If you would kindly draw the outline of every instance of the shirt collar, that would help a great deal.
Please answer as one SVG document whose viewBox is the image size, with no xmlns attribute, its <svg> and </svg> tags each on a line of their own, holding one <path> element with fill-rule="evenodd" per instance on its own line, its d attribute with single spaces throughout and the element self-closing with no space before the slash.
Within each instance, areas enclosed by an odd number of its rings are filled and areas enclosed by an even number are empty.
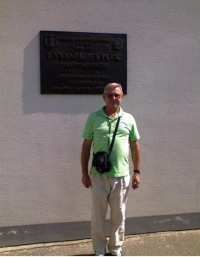
<svg viewBox="0 0 200 257">
<path fill-rule="evenodd" d="M 108 117 L 105 113 L 104 110 L 105 106 L 103 107 L 98 111 L 98 115 L 102 116 L 107 118 Z M 123 110 L 120 106 L 120 110 L 114 118 L 115 119 L 122 116 L 123 112 Z"/>
</svg>

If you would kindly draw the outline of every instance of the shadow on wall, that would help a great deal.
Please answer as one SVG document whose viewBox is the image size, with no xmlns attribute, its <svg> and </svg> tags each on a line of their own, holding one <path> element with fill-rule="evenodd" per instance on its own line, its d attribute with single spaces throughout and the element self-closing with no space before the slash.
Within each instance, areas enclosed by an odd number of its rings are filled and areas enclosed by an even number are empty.
<svg viewBox="0 0 200 257">
<path fill-rule="evenodd" d="M 103 101 L 101 95 L 69 95 L 65 94 L 61 95 L 45 95 L 40 93 L 40 57 L 39 32 L 34 38 L 27 46 L 24 50 L 24 57 L 23 80 L 23 90 L 22 94 L 23 108 L 25 114 L 38 113 L 36 112 L 49 113 L 67 113 L 76 114 L 85 113 L 87 114 L 99 109 L 103 105 Z"/>
</svg>

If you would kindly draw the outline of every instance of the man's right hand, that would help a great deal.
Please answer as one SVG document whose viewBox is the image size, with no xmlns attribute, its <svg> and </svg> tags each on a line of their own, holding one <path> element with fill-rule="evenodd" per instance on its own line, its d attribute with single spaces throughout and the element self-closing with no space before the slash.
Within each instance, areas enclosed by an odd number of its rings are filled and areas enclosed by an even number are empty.
<svg viewBox="0 0 200 257">
<path fill-rule="evenodd" d="M 85 138 L 82 146 L 81 158 L 82 174 L 82 181 L 83 185 L 87 188 L 91 187 L 91 182 L 90 177 L 88 173 L 88 164 L 90 156 L 90 151 L 92 143 L 92 140 L 86 139 Z"/>
<path fill-rule="evenodd" d="M 82 175 L 82 181 L 83 185 L 87 188 L 91 187 L 91 180 L 89 175 L 88 174 L 86 175 Z"/>
</svg>

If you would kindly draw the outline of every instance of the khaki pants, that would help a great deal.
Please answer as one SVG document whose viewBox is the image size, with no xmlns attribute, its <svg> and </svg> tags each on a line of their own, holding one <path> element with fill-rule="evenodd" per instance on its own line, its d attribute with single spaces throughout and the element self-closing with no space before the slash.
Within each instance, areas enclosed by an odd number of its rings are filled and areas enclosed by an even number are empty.
<svg viewBox="0 0 200 257">
<path fill-rule="evenodd" d="M 91 234 L 93 246 L 95 252 L 100 252 L 105 255 L 107 241 L 106 238 L 105 225 L 106 215 L 109 203 L 111 211 L 110 218 L 110 236 L 109 241 L 108 248 L 111 253 L 120 250 L 122 246 L 124 241 L 125 219 L 125 212 L 130 182 L 130 175 L 124 177 L 114 178 L 107 177 L 103 175 L 91 175 L 91 179 L 92 185 L 91 189 L 92 193 L 92 213 Z"/>
</svg>

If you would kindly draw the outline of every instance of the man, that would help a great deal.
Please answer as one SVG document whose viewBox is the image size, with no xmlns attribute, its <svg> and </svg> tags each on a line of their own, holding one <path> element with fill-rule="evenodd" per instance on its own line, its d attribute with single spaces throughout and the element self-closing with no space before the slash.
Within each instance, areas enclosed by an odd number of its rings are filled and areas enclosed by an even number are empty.
<svg viewBox="0 0 200 257">
<path fill-rule="evenodd" d="M 136 124 L 133 116 L 123 111 L 120 105 L 123 99 L 123 93 L 121 85 L 117 83 L 109 83 L 104 89 L 103 98 L 106 105 L 101 109 L 89 115 L 85 127 L 83 134 L 84 141 L 82 147 L 81 161 L 82 169 L 82 183 L 87 188 L 91 187 L 92 197 L 92 213 L 91 234 L 93 246 L 96 255 L 105 255 L 107 242 L 106 238 L 105 225 L 106 216 L 108 205 L 109 204 L 111 210 L 110 225 L 110 236 L 108 245 L 108 249 L 112 255 L 119 256 L 122 254 L 122 247 L 124 240 L 124 234 L 125 212 L 128 193 L 130 183 L 129 164 L 128 160 L 129 156 L 129 148 L 131 149 L 131 153 L 134 169 L 132 180 L 132 185 L 133 189 L 138 188 L 140 183 L 140 156 L 139 135 Z M 89 174 L 88 169 L 88 165 L 92 143 L 93 143 L 93 153 L 104 151 L 108 153 L 108 149 L 112 139 L 118 117 L 120 117 L 120 120 L 113 147 L 109 158 L 111 162 L 112 166 L 111 170 L 102 174 L 97 171 L 95 167 L 92 166 Z"/>
</svg>

